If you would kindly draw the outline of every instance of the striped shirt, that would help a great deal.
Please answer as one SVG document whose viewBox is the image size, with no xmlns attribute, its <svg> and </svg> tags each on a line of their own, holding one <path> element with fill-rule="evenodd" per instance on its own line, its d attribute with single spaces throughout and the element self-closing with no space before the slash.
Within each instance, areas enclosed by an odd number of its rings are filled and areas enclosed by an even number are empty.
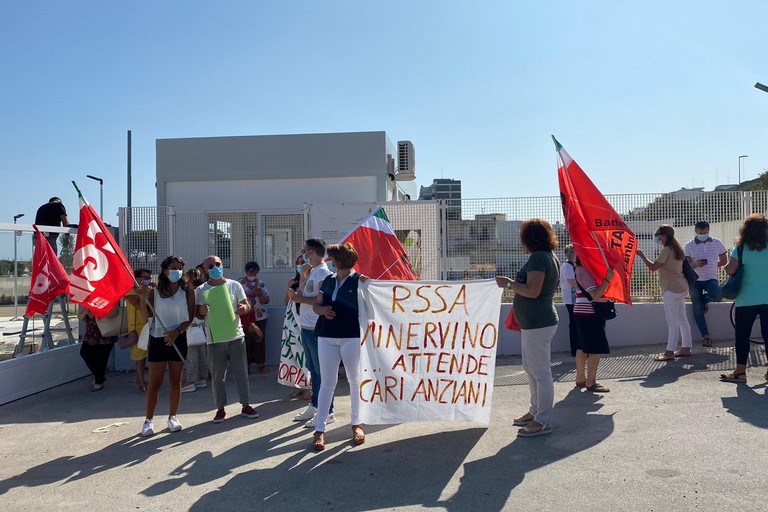
<svg viewBox="0 0 768 512">
<path fill-rule="evenodd" d="M 578 285 L 576 286 L 576 298 L 574 304 L 574 315 L 594 315 L 594 310 L 590 301 Z M 588 292 L 590 292 L 598 287 L 595 280 L 587 270 L 582 266 L 576 266 L 575 273 L 577 283 Z"/>
</svg>

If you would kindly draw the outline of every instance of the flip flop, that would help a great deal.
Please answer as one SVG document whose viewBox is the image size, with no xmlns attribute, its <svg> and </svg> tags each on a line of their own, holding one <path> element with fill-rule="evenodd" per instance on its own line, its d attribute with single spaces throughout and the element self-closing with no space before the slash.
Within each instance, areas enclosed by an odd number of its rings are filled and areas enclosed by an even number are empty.
<svg viewBox="0 0 768 512">
<path fill-rule="evenodd" d="M 610 392 L 610 389 L 598 383 L 597 383 L 585 388 L 589 391 L 597 393 L 606 393 Z"/>
<path fill-rule="evenodd" d="M 575 382 L 575 387 L 579 388 L 583 388 L 586 387 L 586 382 Z"/>
<path fill-rule="evenodd" d="M 526 426 L 518 430 L 517 437 L 533 437 L 551 434 L 552 430 L 551 424 L 543 424 L 539 430 L 535 431 L 530 430 L 530 426 Z"/>
<path fill-rule="evenodd" d="M 741 383 L 747 384 L 746 372 L 738 373 L 734 371 L 728 374 L 720 374 L 720 382 Z"/>
</svg>

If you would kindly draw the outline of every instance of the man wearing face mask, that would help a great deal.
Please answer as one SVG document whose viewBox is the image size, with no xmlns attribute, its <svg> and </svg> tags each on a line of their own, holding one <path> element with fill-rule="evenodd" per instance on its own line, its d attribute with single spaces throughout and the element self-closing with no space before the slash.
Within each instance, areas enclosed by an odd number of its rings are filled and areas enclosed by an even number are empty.
<svg viewBox="0 0 768 512">
<path fill-rule="evenodd" d="M 698 280 L 689 287 L 689 293 L 692 301 L 694 318 L 702 337 L 702 345 L 706 347 L 712 346 L 712 342 L 705 317 L 709 302 L 720 302 L 722 298 L 722 292 L 717 275 L 718 268 L 727 264 L 727 252 L 721 241 L 709 235 L 710 227 L 709 223 L 705 221 L 700 221 L 695 224 L 696 236 L 684 246 L 684 252 L 687 259 L 699 276 Z"/>
<path fill-rule="evenodd" d="M 315 302 L 321 286 L 324 280 L 331 272 L 324 260 L 326 249 L 326 243 L 321 238 L 313 238 L 306 241 L 302 251 L 305 264 L 300 270 L 302 283 L 296 291 L 288 291 L 290 299 L 297 303 L 307 305 L 300 308 L 299 315 L 299 325 L 301 329 L 301 339 L 304 350 L 307 355 L 306 362 L 311 376 L 312 394 L 312 399 L 306 410 L 295 417 L 293 421 L 305 421 L 305 428 L 315 428 L 315 417 L 317 412 L 319 392 L 321 383 L 317 336 L 314 331 L 318 318 L 312 306 Z M 329 416 L 325 423 L 333 423 L 335 419 L 332 401 Z"/>
<path fill-rule="evenodd" d="M 217 411 L 212 422 L 221 423 L 226 417 L 225 408 L 227 401 L 225 382 L 228 364 L 232 369 L 235 375 L 241 407 L 241 415 L 248 418 L 256 418 L 260 415 L 249 405 L 249 387 L 244 334 L 239 317 L 248 313 L 251 309 L 243 288 L 240 282 L 224 278 L 221 259 L 217 256 L 213 255 L 207 257 L 203 263 L 209 277 L 208 281 L 196 289 L 197 316 L 201 318 L 207 317 L 208 327 L 210 334 L 208 341 L 208 364 L 212 374 L 212 387 Z"/>
</svg>

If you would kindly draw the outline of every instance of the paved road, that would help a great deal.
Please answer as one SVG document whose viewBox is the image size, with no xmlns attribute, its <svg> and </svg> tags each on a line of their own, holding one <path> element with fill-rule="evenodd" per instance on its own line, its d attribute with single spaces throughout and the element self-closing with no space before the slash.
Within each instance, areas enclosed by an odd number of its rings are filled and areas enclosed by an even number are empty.
<svg viewBox="0 0 768 512">
<path fill-rule="evenodd" d="M 183 395 L 180 433 L 162 432 L 148 440 L 137 436 L 143 417 L 143 397 L 134 390 L 132 373 L 111 374 L 103 392 L 89 393 L 87 378 L 0 407 L 0 511 L 98 510 L 207 511 L 221 510 L 324 511 L 397 510 L 496 511 L 762 511 L 767 511 L 765 462 L 768 458 L 768 398 L 765 385 L 762 347 L 754 346 L 748 386 L 720 383 L 716 375 L 733 364 L 733 349 L 722 345 L 684 361 L 657 364 L 644 352 L 618 350 L 604 362 L 604 381 L 612 392 L 602 396 L 573 388 L 573 359 L 559 353 L 553 357 L 556 391 L 554 434 L 543 438 L 517 439 L 510 420 L 525 411 L 528 391 L 518 357 L 498 360 L 491 425 L 440 423 L 369 427 L 365 445 L 351 447 L 347 390 L 336 402 L 339 420 L 328 433 L 328 448 L 318 455 L 309 451 L 311 432 L 290 420 L 307 402 L 287 399 L 290 389 L 275 384 L 273 376 L 251 375 L 252 393 L 262 417 L 253 421 L 234 415 L 240 409 L 230 405 L 225 423 L 212 425 L 212 400 L 209 389 Z M 158 407 L 160 421 L 167 404 L 163 398 Z M 232 386 L 229 399 L 238 396 Z"/>
</svg>

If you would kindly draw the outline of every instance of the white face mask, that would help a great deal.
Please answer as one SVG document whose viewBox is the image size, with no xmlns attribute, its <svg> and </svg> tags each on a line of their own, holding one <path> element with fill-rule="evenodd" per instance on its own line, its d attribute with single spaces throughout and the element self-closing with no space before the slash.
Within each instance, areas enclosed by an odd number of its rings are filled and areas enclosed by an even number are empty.
<svg viewBox="0 0 768 512">
<path fill-rule="evenodd" d="M 256 281 L 257 277 L 257 276 L 253 275 L 255 276 L 248 275 L 247 278 L 247 280 L 251 282 Z"/>
</svg>

